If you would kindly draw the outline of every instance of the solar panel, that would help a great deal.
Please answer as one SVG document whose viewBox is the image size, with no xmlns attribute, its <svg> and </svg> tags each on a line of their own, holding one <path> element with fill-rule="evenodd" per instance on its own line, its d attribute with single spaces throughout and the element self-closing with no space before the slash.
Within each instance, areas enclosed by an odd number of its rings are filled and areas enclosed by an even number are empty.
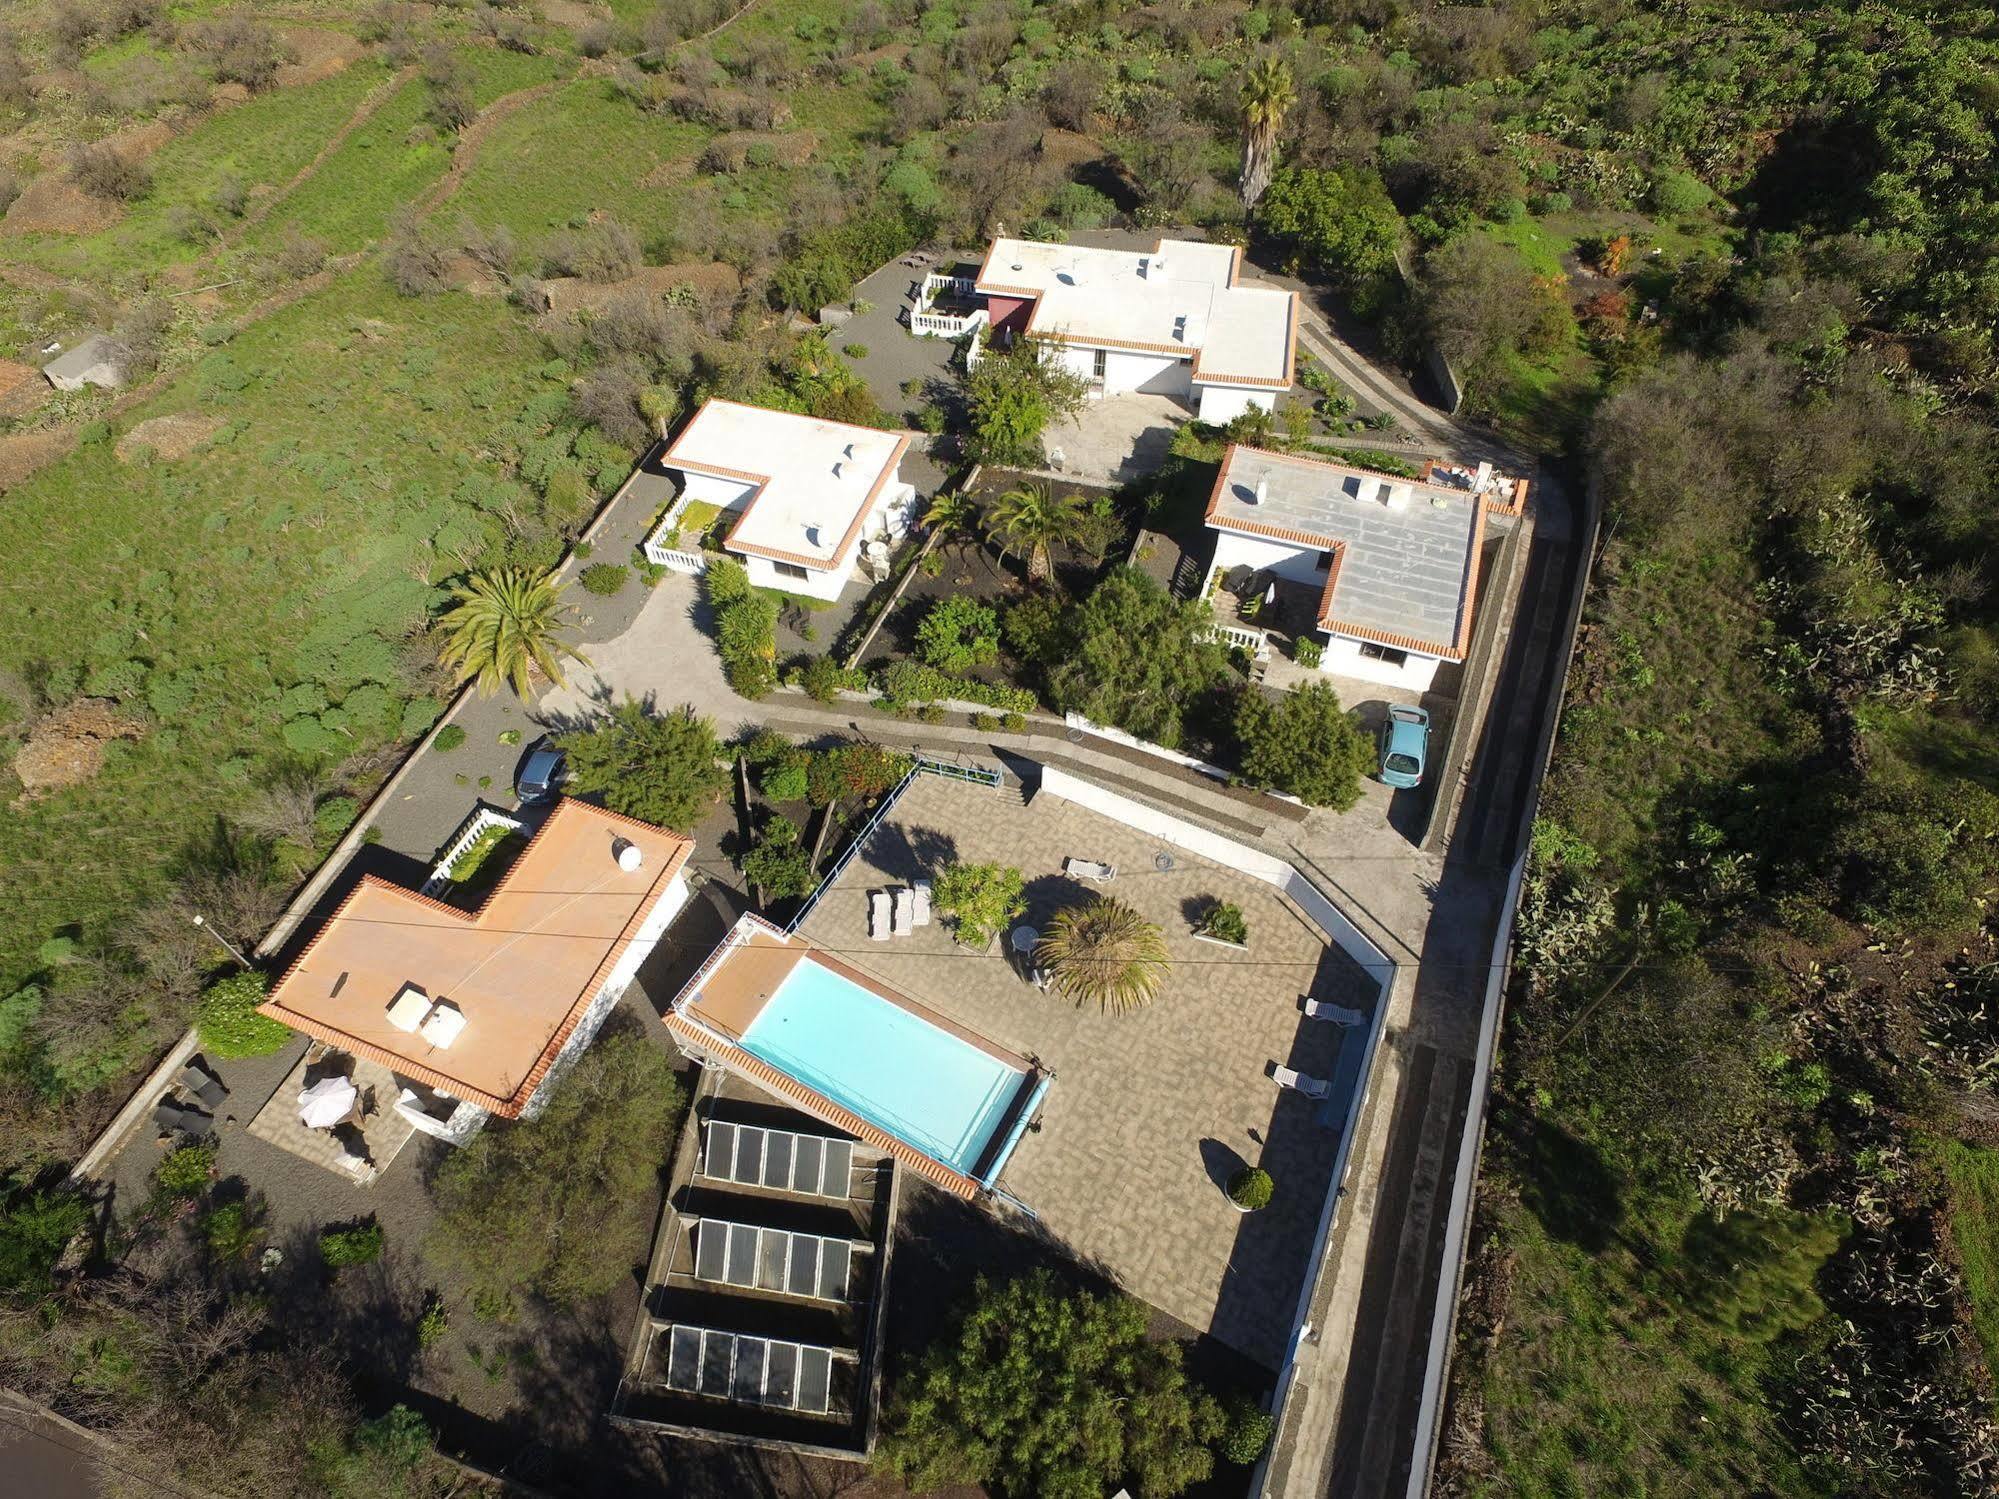
<svg viewBox="0 0 1999 1499">
<path fill-rule="evenodd" d="M 845 1301 L 851 1262 L 851 1247 L 849 1243 L 835 1240 L 822 1241 L 818 1277 L 817 1295 L 823 1300 Z"/>
<path fill-rule="evenodd" d="M 697 1224 L 696 1235 L 697 1240 L 696 1273 L 701 1279 L 716 1281 L 724 1279 L 727 1247 L 726 1225 L 710 1220 L 702 1220 Z"/>
<path fill-rule="evenodd" d="M 854 1247 L 852 1241 L 714 1219 L 701 1219 L 696 1226 L 695 1274 L 699 1279 L 823 1300 L 846 1301 Z"/>
<path fill-rule="evenodd" d="M 735 1403 L 756 1404 L 823 1414 L 830 1409 L 832 1363 L 836 1357 L 850 1358 L 854 1355 L 822 1347 L 676 1324 L 669 1331 L 668 1387 L 727 1399 Z"/>
<path fill-rule="evenodd" d="M 729 1246 L 726 1279 L 732 1284 L 747 1286 L 755 1284 L 756 1275 L 758 1230 L 750 1225 L 735 1224 L 729 1227 Z"/>
<path fill-rule="evenodd" d="M 851 1195 L 852 1141 L 710 1120 L 702 1160 L 701 1173 L 715 1179 L 843 1199 Z"/>
<path fill-rule="evenodd" d="M 794 1295 L 813 1297 L 816 1288 L 819 1240 L 801 1235 L 793 1237 L 786 1289 Z"/>
<path fill-rule="evenodd" d="M 762 1237 L 759 1253 L 756 1283 L 760 1289 L 777 1291 L 784 1289 L 787 1255 L 791 1240 L 788 1234 L 766 1233 Z"/>
</svg>

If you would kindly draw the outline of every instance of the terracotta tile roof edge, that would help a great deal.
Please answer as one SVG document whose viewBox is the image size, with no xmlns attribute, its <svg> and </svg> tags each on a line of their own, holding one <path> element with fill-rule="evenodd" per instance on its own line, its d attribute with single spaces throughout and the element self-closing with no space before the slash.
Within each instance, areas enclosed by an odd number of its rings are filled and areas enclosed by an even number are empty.
<svg viewBox="0 0 1999 1499">
<path fill-rule="evenodd" d="M 890 1154 L 933 1183 L 961 1197 L 971 1199 L 979 1190 L 978 1183 L 851 1113 L 819 1093 L 720 1037 L 717 1033 L 681 1017 L 676 1009 L 662 1017 L 670 1033 L 716 1055 L 724 1066 L 794 1101 L 825 1121 Z"/>
</svg>

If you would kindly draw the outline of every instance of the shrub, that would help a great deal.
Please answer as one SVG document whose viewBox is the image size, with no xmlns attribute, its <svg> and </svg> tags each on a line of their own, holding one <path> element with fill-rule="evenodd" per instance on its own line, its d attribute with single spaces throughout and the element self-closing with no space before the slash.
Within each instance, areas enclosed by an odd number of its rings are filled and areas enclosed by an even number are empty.
<svg viewBox="0 0 1999 1499">
<path fill-rule="evenodd" d="M 326 797 L 314 810 L 313 819 L 316 842 L 324 844 L 334 841 L 351 826 L 359 815 L 360 804 L 355 797 L 344 795 Z"/>
<path fill-rule="evenodd" d="M 236 1201 L 220 1205 L 202 1217 L 197 1226 L 213 1257 L 225 1261 L 244 1260 L 263 1238 L 263 1230 L 248 1202 Z"/>
<path fill-rule="evenodd" d="M 726 787 L 727 773 L 719 763 L 720 749 L 712 723 L 685 706 L 655 717 L 641 702 L 628 697 L 592 728 L 562 736 L 557 742 L 567 753 L 574 791 L 601 795 L 611 810 L 684 834 L 704 817 Z"/>
<path fill-rule="evenodd" d="M 897 660 L 882 675 L 880 685 L 882 705 L 897 710 L 945 699 L 959 700 L 1012 712 L 1029 712 L 1037 705 L 1034 695 L 1025 689 L 985 683 L 974 679 L 951 676 L 919 662 Z"/>
<path fill-rule="evenodd" d="M 1228 1406 L 1228 1424 L 1217 1450 L 1224 1461 L 1242 1466 L 1250 1466 L 1258 1461 L 1268 1447 L 1275 1431 L 1275 1419 L 1249 1399 L 1240 1397 Z"/>
<path fill-rule="evenodd" d="M 967 596 L 953 596 L 935 602 L 918 628 L 916 639 L 918 653 L 927 664 L 945 671 L 963 672 L 997 659 L 1000 632 L 997 614 L 992 607 Z"/>
<path fill-rule="evenodd" d="M 746 571 L 737 563 L 722 561 L 711 564 L 704 574 L 705 587 L 716 618 L 717 647 L 729 685 L 740 695 L 755 701 L 767 695 L 777 683 L 775 632 L 778 611 L 775 599 L 749 585 Z"/>
<path fill-rule="evenodd" d="M 1194 929 L 1199 935 L 1240 945 L 1246 943 L 1248 932 L 1245 918 L 1240 908 L 1232 903 L 1215 900 L 1202 914 Z"/>
<path fill-rule="evenodd" d="M 417 1339 L 420 1347 L 430 1348 L 444 1337 L 449 1327 L 449 1313 L 442 1301 L 433 1296 L 427 1303 L 417 1322 Z"/>
<path fill-rule="evenodd" d="M 581 584 L 587 591 L 595 595 L 605 597 L 616 595 L 625 587 L 630 575 L 629 570 L 620 564 L 598 563 L 585 568 L 580 577 Z"/>
<path fill-rule="evenodd" d="M 792 802 L 805 800 L 808 793 L 808 766 L 804 758 L 799 761 L 774 767 L 763 775 L 760 784 L 765 797 L 774 802 Z"/>
<path fill-rule="evenodd" d="M 1008 649 L 1023 663 L 1045 665 L 1059 657 L 1067 641 L 1067 612 L 1062 598 L 1054 593 L 1038 592 L 1029 595 L 1011 606 L 1006 612 L 1003 623 L 1003 634 Z"/>
<path fill-rule="evenodd" d="M 371 1263 L 379 1259 L 384 1248 L 384 1234 L 380 1224 L 369 1222 L 343 1228 L 329 1228 L 321 1232 L 319 1243 L 322 1259 L 327 1267 L 334 1270 Z"/>
<path fill-rule="evenodd" d="M 1274 1182 L 1270 1175 L 1260 1167 L 1247 1167 L 1233 1174 L 1228 1185 L 1228 1194 L 1232 1202 L 1245 1209 L 1260 1210 L 1269 1204 L 1274 1194 Z"/>
<path fill-rule="evenodd" d="M 849 357 L 858 358 L 865 358 L 869 352 L 869 347 L 862 343 L 855 342 L 843 345 L 843 353 Z"/>
<path fill-rule="evenodd" d="M 799 684 L 816 702 L 829 703 L 835 700 L 839 691 L 846 689 L 865 690 L 868 685 L 866 674 L 859 670 L 842 668 L 831 657 L 819 656 L 810 659 L 800 673 Z"/>
<path fill-rule="evenodd" d="M 850 743 L 813 755 L 808 768 L 808 797 L 814 806 L 826 806 L 839 797 L 867 802 L 893 788 L 910 770 L 912 763 L 910 756 L 869 744 Z"/>
<path fill-rule="evenodd" d="M 957 941 L 976 949 L 984 949 L 1007 923 L 1025 911 L 1024 878 L 1020 869 L 996 864 L 953 863 L 941 871 L 934 883 L 933 900 L 940 913 L 953 918 Z"/>
<path fill-rule="evenodd" d="M 1236 729 L 1243 746 L 1243 773 L 1252 783 L 1286 791 L 1310 804 L 1345 810 L 1358 799 L 1361 778 L 1373 765 L 1373 747 L 1342 708 L 1331 686 L 1314 682 L 1291 693 L 1274 704 L 1255 691 L 1244 693 L 1237 710 Z"/>
<path fill-rule="evenodd" d="M 205 1191 L 213 1174 L 217 1147 L 211 1143 L 185 1145 L 169 1153 L 155 1169 L 153 1179 L 160 1192 L 174 1198 L 193 1198 Z"/>
<path fill-rule="evenodd" d="M 814 884 L 808 849 L 804 848 L 799 828 L 787 818 L 773 815 L 765 823 L 742 865 L 744 876 L 761 889 L 767 899 L 779 900 L 808 893 Z"/>
<path fill-rule="evenodd" d="M 1309 637 L 1300 637 L 1294 643 L 1294 659 L 1299 666 L 1308 669 L 1317 669 L 1322 662 L 1324 647 L 1320 641 Z"/>
<path fill-rule="evenodd" d="M 197 1009 L 197 1032 L 202 1049 L 212 1056 L 222 1060 L 270 1055 L 282 1049 L 292 1037 L 292 1031 L 284 1024 L 255 1012 L 267 993 L 267 978 L 258 971 L 244 971 L 218 980 L 204 991 Z"/>
<path fill-rule="evenodd" d="M 87 1223 L 91 1213 L 81 1198 L 68 1193 L 29 1192 L 0 1209 L 0 1289 L 35 1295 L 49 1288 L 52 1270 L 73 1238 Z"/>
<path fill-rule="evenodd" d="M 129 203 L 145 196 L 152 186 L 151 171 L 141 162 L 129 159 L 107 144 L 81 146 L 71 154 L 69 162 L 70 175 L 79 188 L 92 197 Z"/>
<path fill-rule="evenodd" d="M 446 724 L 438 733 L 433 743 L 436 750 L 443 752 L 450 752 L 459 748 L 465 743 L 467 736 L 466 732 L 459 724 Z"/>
</svg>

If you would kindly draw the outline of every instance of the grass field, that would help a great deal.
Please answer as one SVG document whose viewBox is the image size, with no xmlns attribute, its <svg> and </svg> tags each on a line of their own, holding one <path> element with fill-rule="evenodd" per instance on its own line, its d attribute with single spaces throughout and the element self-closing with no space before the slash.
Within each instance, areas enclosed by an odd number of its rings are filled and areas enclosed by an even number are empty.
<svg viewBox="0 0 1999 1499">
<path fill-rule="evenodd" d="M 1988 1368 L 1999 1367 L 1999 1151 L 1960 1141 L 1929 1139 L 1922 1142 L 1923 1154 L 1941 1170 L 1948 1187 L 1951 1227 L 1964 1273 L 1965 1289 L 1971 1305 L 1972 1323 Z"/>
<path fill-rule="evenodd" d="M 393 296 L 371 265 L 247 331 L 186 374 L 133 418 L 192 410 L 226 419 L 217 445 L 180 463 L 125 467 L 106 443 L 87 444 L 9 496 L 0 520 L 0 662 L 19 673 L 39 661 L 89 674 L 138 661 L 149 697 L 166 706 L 159 729 L 134 745 L 116 747 L 97 781 L 0 817 L 0 991 L 29 972 L 33 948 L 60 919 L 99 935 L 220 812 L 243 800 L 251 772 L 287 751 L 281 728 L 313 705 L 314 691 L 290 698 L 286 690 L 334 671 L 330 697 L 359 703 L 338 730 L 358 746 L 402 729 L 391 640 L 434 602 L 426 578 L 456 569 L 447 549 L 479 541 L 490 524 L 467 497 L 466 480 L 500 472 L 488 452 L 493 427 L 542 389 L 537 339 L 504 304 L 461 296 L 414 304 Z"/>
</svg>

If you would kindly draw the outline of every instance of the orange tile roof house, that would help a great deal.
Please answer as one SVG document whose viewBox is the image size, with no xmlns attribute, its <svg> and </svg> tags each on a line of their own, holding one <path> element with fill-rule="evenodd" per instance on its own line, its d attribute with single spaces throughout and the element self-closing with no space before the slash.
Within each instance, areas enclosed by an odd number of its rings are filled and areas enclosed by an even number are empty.
<svg viewBox="0 0 1999 1499">
<path fill-rule="evenodd" d="M 476 911 L 466 910 L 365 875 L 270 992 L 260 1012 L 333 1047 L 388 1067 L 405 1087 L 397 1107 L 417 1128 L 449 1140 L 467 1138 L 488 1116 L 533 1116 L 550 1071 L 589 1045 L 615 1001 L 689 897 L 684 871 L 692 840 L 582 802 L 562 798 Z"/>
<path fill-rule="evenodd" d="M 1239 597 L 1258 597 L 1282 584 L 1309 588 L 1317 600 L 1309 626 L 1325 636 L 1320 669 L 1417 693 L 1428 689 L 1440 663 L 1462 661 L 1469 646 L 1488 514 L 1517 515 L 1527 482 L 1428 467 L 1423 477 L 1410 479 L 1314 458 L 1232 444 L 1223 458 L 1205 515 L 1215 548 L 1207 577 Z"/>
<path fill-rule="evenodd" d="M 745 564 L 753 584 L 828 600 L 837 599 L 870 547 L 879 547 L 875 560 L 886 562 L 886 546 L 906 532 L 915 514 L 916 492 L 898 473 L 910 435 L 711 398 L 690 418 L 659 462 L 680 473 L 683 489 L 644 546 L 650 560 L 673 567 L 696 539 L 678 535 L 690 505 L 707 504 L 729 514 L 723 548 Z"/>
</svg>

